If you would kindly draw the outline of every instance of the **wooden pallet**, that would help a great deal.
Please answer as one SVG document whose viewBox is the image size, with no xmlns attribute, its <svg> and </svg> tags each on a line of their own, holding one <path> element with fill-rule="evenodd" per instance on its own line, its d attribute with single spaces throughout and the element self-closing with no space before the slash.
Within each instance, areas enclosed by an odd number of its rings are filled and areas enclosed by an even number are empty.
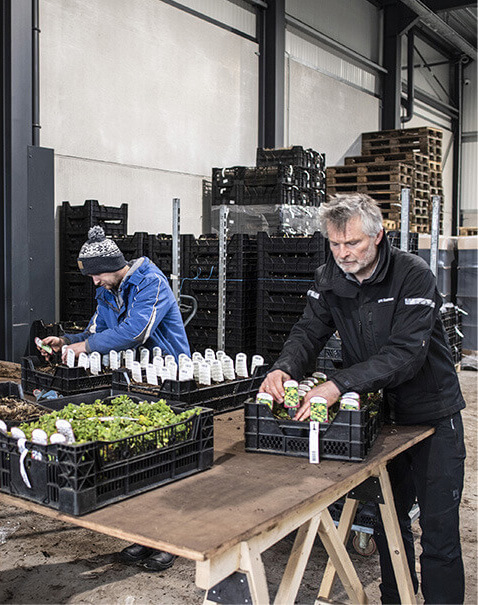
<svg viewBox="0 0 478 605">
<path fill-rule="evenodd" d="M 471 236 L 478 235 L 478 227 L 459 227 L 459 235 L 462 236 Z"/>
<path fill-rule="evenodd" d="M 429 127 L 415 127 L 417 128 L 399 129 L 395 129 L 385 130 L 363 133 L 361 137 L 366 139 L 366 140 L 378 138 L 386 138 L 392 136 L 413 136 L 417 137 L 428 136 L 441 140 L 443 137 L 443 132 L 442 130 Z"/>
<path fill-rule="evenodd" d="M 388 196 L 395 193 L 394 199 L 400 200 L 401 189 L 409 187 L 409 185 L 400 183 L 388 182 L 356 183 L 358 182 L 347 182 L 345 183 L 339 183 L 331 184 L 327 183 L 327 192 L 328 194 L 356 192 L 368 194 L 378 200 L 383 198 L 383 196 Z"/>
<path fill-rule="evenodd" d="M 385 230 L 389 231 L 398 230 L 400 227 L 400 221 L 387 219 L 383 219 L 383 226 Z"/>
<path fill-rule="evenodd" d="M 432 160 L 440 164 L 442 157 L 441 147 L 436 146 L 425 143 L 419 143 L 421 144 L 399 142 L 395 143 L 380 142 L 380 145 L 374 145 L 370 146 L 362 144 L 362 150 L 364 154 L 376 154 L 380 155 L 390 153 L 411 151 L 415 150 L 427 155 Z"/>
<path fill-rule="evenodd" d="M 413 222 L 410 226 L 410 231 L 416 233 L 421 233 L 428 234 L 430 231 L 430 227 L 429 225 L 425 225 L 413 224 Z"/>
</svg>

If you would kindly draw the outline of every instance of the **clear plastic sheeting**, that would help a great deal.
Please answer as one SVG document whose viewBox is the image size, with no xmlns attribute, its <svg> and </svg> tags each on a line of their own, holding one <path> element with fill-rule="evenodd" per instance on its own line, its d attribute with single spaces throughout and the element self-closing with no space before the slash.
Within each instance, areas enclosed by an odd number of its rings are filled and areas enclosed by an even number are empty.
<svg viewBox="0 0 478 605">
<path fill-rule="evenodd" d="M 228 228 L 228 235 L 239 233 L 254 235 L 262 230 L 269 235 L 280 234 L 295 236 L 296 235 L 312 235 L 319 230 L 318 207 L 279 204 L 275 205 L 263 204 L 244 206 L 229 205 Z M 211 208 L 211 225 L 214 233 L 218 233 L 220 205 Z"/>
</svg>

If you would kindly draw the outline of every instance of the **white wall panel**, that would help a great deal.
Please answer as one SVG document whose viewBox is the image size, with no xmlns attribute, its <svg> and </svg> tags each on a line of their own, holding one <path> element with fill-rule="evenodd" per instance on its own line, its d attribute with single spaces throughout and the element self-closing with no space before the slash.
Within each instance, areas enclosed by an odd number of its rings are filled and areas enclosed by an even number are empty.
<svg viewBox="0 0 478 605">
<path fill-rule="evenodd" d="M 382 43 L 381 30 L 382 17 L 380 10 L 367 0 L 286 0 L 286 13 L 298 19 L 317 30 L 371 60 L 380 63 Z"/>
<path fill-rule="evenodd" d="M 177 3 L 214 19 L 249 35 L 255 38 L 256 32 L 256 16 L 255 9 L 245 1 L 237 0 L 177 0 Z"/>
<path fill-rule="evenodd" d="M 303 145 L 326 153 L 327 166 L 343 164 L 345 156 L 360 154 L 362 132 L 379 130 L 380 105 L 378 99 L 368 94 L 290 59 L 287 63 L 286 109 L 286 122 L 287 144 L 292 145 Z"/>
<path fill-rule="evenodd" d="M 257 98 L 258 59 L 256 44 L 202 20 L 159 0 L 40 0 L 41 42 L 41 145 L 53 148 L 64 164 L 68 158 L 83 158 L 97 163 L 95 169 L 85 163 L 71 164 L 67 172 L 60 170 L 56 176 L 57 204 L 66 199 L 81 204 L 85 198 L 82 191 L 89 190 L 87 197 L 99 198 L 102 203 L 119 203 L 130 190 L 121 179 L 107 182 L 115 174 L 110 165 L 116 164 L 121 174 L 136 174 L 133 168 L 142 169 L 142 179 L 151 169 L 150 186 L 141 187 L 140 178 L 131 180 L 138 188 L 137 205 L 131 209 L 130 231 L 147 218 L 158 201 L 164 199 L 163 192 L 151 185 L 165 186 L 171 196 L 180 196 L 179 184 L 211 175 L 211 166 L 254 163 L 258 129 Z M 197 221 L 201 210 L 200 188 L 194 203 Z M 158 179 L 157 170 L 178 174 Z M 95 188 L 83 181 L 95 173 Z M 108 200 L 101 198 L 98 188 L 109 192 Z M 165 182 L 174 183 L 177 189 L 166 187 Z"/>
<path fill-rule="evenodd" d="M 477 226 L 478 210 L 478 186 L 477 177 L 478 155 L 478 145 L 475 141 L 463 144 L 462 151 L 462 179 L 461 202 L 461 209 L 463 213 L 473 215 L 473 222 L 468 222 L 468 225 Z"/>
<path fill-rule="evenodd" d="M 374 94 L 377 88 L 377 76 L 369 71 L 365 70 L 327 50 L 316 41 L 308 40 L 306 35 L 299 35 L 290 31 L 286 31 L 286 53 L 293 59 L 321 72 L 354 85 Z"/>
<path fill-rule="evenodd" d="M 128 202 L 129 226 L 128 232 L 143 231 L 151 233 L 165 232 L 172 233 L 172 197 L 181 198 L 181 232 L 201 234 L 201 207 L 198 203 L 202 196 L 202 178 L 197 176 L 107 163 L 102 163 L 76 158 L 56 156 L 55 161 L 56 183 L 56 196 L 59 204 L 63 200 L 68 200 L 72 204 L 82 204 L 85 199 L 97 199 L 107 205 L 118 205 Z"/>
</svg>

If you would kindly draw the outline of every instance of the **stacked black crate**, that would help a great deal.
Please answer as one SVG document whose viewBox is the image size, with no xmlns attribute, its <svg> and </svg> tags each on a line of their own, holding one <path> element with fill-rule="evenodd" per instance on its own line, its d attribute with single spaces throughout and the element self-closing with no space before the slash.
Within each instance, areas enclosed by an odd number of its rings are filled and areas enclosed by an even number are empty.
<svg viewBox="0 0 478 605">
<path fill-rule="evenodd" d="M 255 351 L 255 294 L 257 270 L 257 244 L 255 239 L 245 234 L 234 234 L 227 240 L 226 284 L 225 348 L 228 354 L 244 353 L 252 355 Z M 216 235 L 204 235 L 197 239 L 192 236 L 185 236 L 183 242 L 184 262 L 188 272 L 182 280 L 181 293 L 193 296 L 198 301 L 198 308 L 195 316 L 188 324 L 186 329 L 191 349 L 203 351 L 206 347 L 217 348 L 218 329 L 219 253 L 219 241 Z"/>
<path fill-rule="evenodd" d="M 128 210 L 127 204 L 123 204 L 119 207 L 114 207 L 101 205 L 97 200 L 86 200 L 82 206 L 73 206 L 67 201 L 63 202 L 60 208 L 60 316 L 62 321 L 80 322 L 90 319 L 96 309 L 95 298 L 95 288 L 90 277 L 82 276 L 77 265 L 77 257 L 82 246 L 88 238 L 88 231 L 92 226 L 99 225 L 103 228 L 107 236 L 115 236 L 126 235 Z"/>
<path fill-rule="evenodd" d="M 314 270 L 325 262 L 328 255 L 328 246 L 324 237 L 318 231 L 312 236 L 299 236 L 295 237 L 271 236 L 262 232 L 257 234 L 257 248 L 258 262 L 256 351 L 264 357 L 266 363 L 273 363 L 278 356 L 293 326 L 301 316 L 306 304 L 307 294 L 314 284 Z"/>
<path fill-rule="evenodd" d="M 257 167 L 249 167 L 239 166 L 227 168 L 214 168 L 212 175 L 212 225 L 218 226 L 218 206 L 225 204 L 230 207 L 229 218 L 229 233 L 247 233 L 252 235 L 258 232 L 299 234 L 304 232 L 309 227 L 312 210 L 317 208 L 325 199 L 325 155 L 297 146 L 286 149 L 257 149 Z M 313 233 L 314 227 L 308 232 Z"/>
<path fill-rule="evenodd" d="M 458 307 L 452 303 L 445 303 L 440 310 L 440 315 L 448 341 L 452 355 L 454 364 L 459 364 L 462 358 L 463 333 L 462 330 L 462 313 Z"/>
</svg>

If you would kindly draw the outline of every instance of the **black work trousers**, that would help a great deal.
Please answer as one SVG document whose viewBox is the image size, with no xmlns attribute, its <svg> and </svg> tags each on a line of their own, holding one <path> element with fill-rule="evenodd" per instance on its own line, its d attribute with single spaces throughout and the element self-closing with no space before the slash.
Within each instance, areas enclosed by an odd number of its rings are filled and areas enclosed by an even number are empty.
<svg viewBox="0 0 478 605">
<path fill-rule="evenodd" d="M 464 572 L 461 551 L 459 528 L 459 508 L 463 485 L 465 451 L 462 420 L 460 412 L 430 423 L 437 430 L 433 435 L 398 456 L 387 465 L 391 481 L 396 509 L 414 588 L 416 593 L 418 589 L 413 538 L 409 513 L 417 498 L 420 509 L 419 521 L 422 531 L 421 543 L 422 553 L 420 558 L 421 570 L 421 587 L 426 604 L 462 604 L 464 599 Z M 380 587 L 383 604 L 401 603 L 382 522 L 379 513 L 375 536 L 380 556 L 382 582 Z"/>
</svg>

